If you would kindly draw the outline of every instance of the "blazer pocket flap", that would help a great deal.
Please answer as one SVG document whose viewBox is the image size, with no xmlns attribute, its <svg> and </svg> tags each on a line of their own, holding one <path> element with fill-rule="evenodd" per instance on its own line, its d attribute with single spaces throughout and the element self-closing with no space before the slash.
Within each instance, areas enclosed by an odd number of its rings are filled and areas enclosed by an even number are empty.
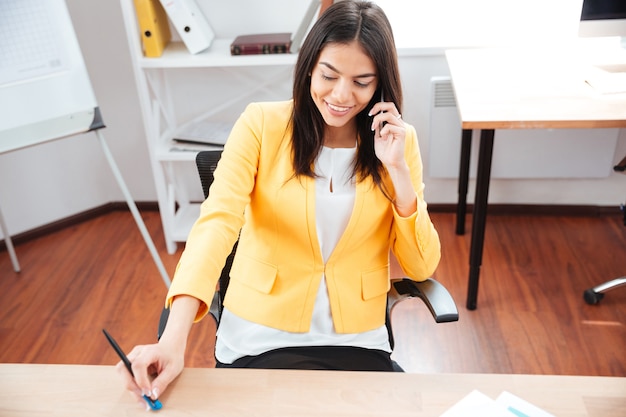
<svg viewBox="0 0 626 417">
<path fill-rule="evenodd" d="M 268 295 L 273 289 L 277 275 L 277 268 L 273 265 L 269 264 L 244 256 L 239 256 L 233 264 L 231 271 L 231 279 L 235 280 L 260 292 Z"/>
<path fill-rule="evenodd" d="M 390 288 L 390 282 L 388 268 L 385 267 L 374 271 L 364 272 L 361 279 L 362 295 L 363 300 L 368 300 L 382 295 L 386 295 Z"/>
</svg>

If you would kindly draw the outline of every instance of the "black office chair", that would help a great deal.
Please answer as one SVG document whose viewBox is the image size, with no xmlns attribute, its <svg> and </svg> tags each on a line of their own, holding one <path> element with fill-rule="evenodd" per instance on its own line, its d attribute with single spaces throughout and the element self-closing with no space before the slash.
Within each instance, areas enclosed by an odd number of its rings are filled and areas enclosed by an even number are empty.
<svg viewBox="0 0 626 417">
<path fill-rule="evenodd" d="M 441 323 L 458 321 L 459 316 L 455 302 L 445 287 L 437 281 L 431 278 L 421 282 L 416 282 L 407 278 L 392 279 L 391 289 L 388 294 L 386 323 L 390 344 L 393 350 L 394 341 L 391 323 L 392 312 L 397 303 L 408 298 L 420 298 L 425 304 L 437 323 Z M 221 151 L 202 151 L 197 154 L 196 163 L 205 198 L 208 196 L 210 186 L 214 180 L 213 173 L 221 156 Z M 233 250 L 227 259 L 219 280 L 219 286 L 214 295 L 209 311 L 218 325 L 223 308 L 222 302 L 225 296 L 229 281 L 229 273 L 238 243 L 235 243 Z M 163 309 L 159 323 L 158 338 L 160 339 L 169 315 L 169 309 Z M 402 372 L 402 368 L 398 364 L 394 363 L 395 370 Z"/>
<path fill-rule="evenodd" d="M 626 276 L 613 279 L 588 289 L 584 291 L 583 296 L 586 303 L 592 305 L 598 304 L 603 299 L 606 292 L 620 287 L 626 285 Z M 619 172 L 626 172 L 626 156 L 621 161 L 621 162 L 613 167 L 614 171 Z M 624 226 L 626 226 L 626 204 L 622 204 L 620 208 L 622 212 Z"/>
</svg>

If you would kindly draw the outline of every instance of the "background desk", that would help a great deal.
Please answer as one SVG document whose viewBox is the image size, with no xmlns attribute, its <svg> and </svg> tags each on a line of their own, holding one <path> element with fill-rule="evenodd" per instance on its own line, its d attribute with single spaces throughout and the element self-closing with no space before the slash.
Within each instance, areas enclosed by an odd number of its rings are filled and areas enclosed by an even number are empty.
<svg viewBox="0 0 626 417">
<path fill-rule="evenodd" d="M 157 414 L 161 416 L 257 416 L 288 417 L 311 416 L 394 416 L 438 416 L 475 389 L 495 399 L 504 389 L 560 417 L 621 417 L 626 406 L 626 378 L 604 377 L 461 374 L 444 374 L 428 375 L 418 374 L 323 371 L 294 371 L 215 369 L 187 369 L 162 397 L 164 408 Z M 111 366 L 0 364 L 0 415 L 4 417 L 46 415 L 67 417 L 147 415 L 123 389 L 120 378 Z"/>
<path fill-rule="evenodd" d="M 600 65 L 626 71 L 626 51 L 618 48 L 605 51 L 601 49 L 587 49 L 577 45 L 562 48 L 530 49 L 495 48 L 485 49 L 451 50 L 446 53 L 463 131 L 459 183 L 459 197 L 457 209 L 457 234 L 463 234 L 469 176 L 469 166 L 472 130 L 481 130 L 471 241 L 467 309 L 474 310 L 477 305 L 478 285 L 482 256 L 495 129 L 572 128 L 626 128 L 626 94 L 600 94 L 584 81 L 591 65 Z"/>
</svg>

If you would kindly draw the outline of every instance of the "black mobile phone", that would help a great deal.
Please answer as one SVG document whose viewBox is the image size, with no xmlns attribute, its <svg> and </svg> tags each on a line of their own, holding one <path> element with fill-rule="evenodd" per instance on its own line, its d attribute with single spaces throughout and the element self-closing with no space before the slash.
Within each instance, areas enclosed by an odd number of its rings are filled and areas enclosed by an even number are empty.
<svg viewBox="0 0 626 417">
<path fill-rule="evenodd" d="M 381 88 L 380 101 L 381 103 L 384 102 L 384 94 L 382 89 Z M 379 131 L 385 126 L 387 122 L 382 122 L 379 126 Z M 384 111 L 381 111 L 381 113 L 384 113 Z"/>
</svg>

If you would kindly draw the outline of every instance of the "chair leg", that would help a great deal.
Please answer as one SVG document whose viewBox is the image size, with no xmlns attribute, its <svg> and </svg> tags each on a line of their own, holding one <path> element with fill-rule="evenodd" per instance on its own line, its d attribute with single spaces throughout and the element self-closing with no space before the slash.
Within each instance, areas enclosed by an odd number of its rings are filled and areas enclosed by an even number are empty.
<svg viewBox="0 0 626 417">
<path fill-rule="evenodd" d="M 393 371 L 394 372 L 405 372 L 403 368 L 395 361 L 392 361 Z"/>
<path fill-rule="evenodd" d="M 599 303 L 602 299 L 607 291 L 626 285 L 626 275 L 625 277 L 617 278 L 594 287 L 586 290 L 583 294 L 584 299 L 587 304 L 594 305 Z"/>
</svg>

